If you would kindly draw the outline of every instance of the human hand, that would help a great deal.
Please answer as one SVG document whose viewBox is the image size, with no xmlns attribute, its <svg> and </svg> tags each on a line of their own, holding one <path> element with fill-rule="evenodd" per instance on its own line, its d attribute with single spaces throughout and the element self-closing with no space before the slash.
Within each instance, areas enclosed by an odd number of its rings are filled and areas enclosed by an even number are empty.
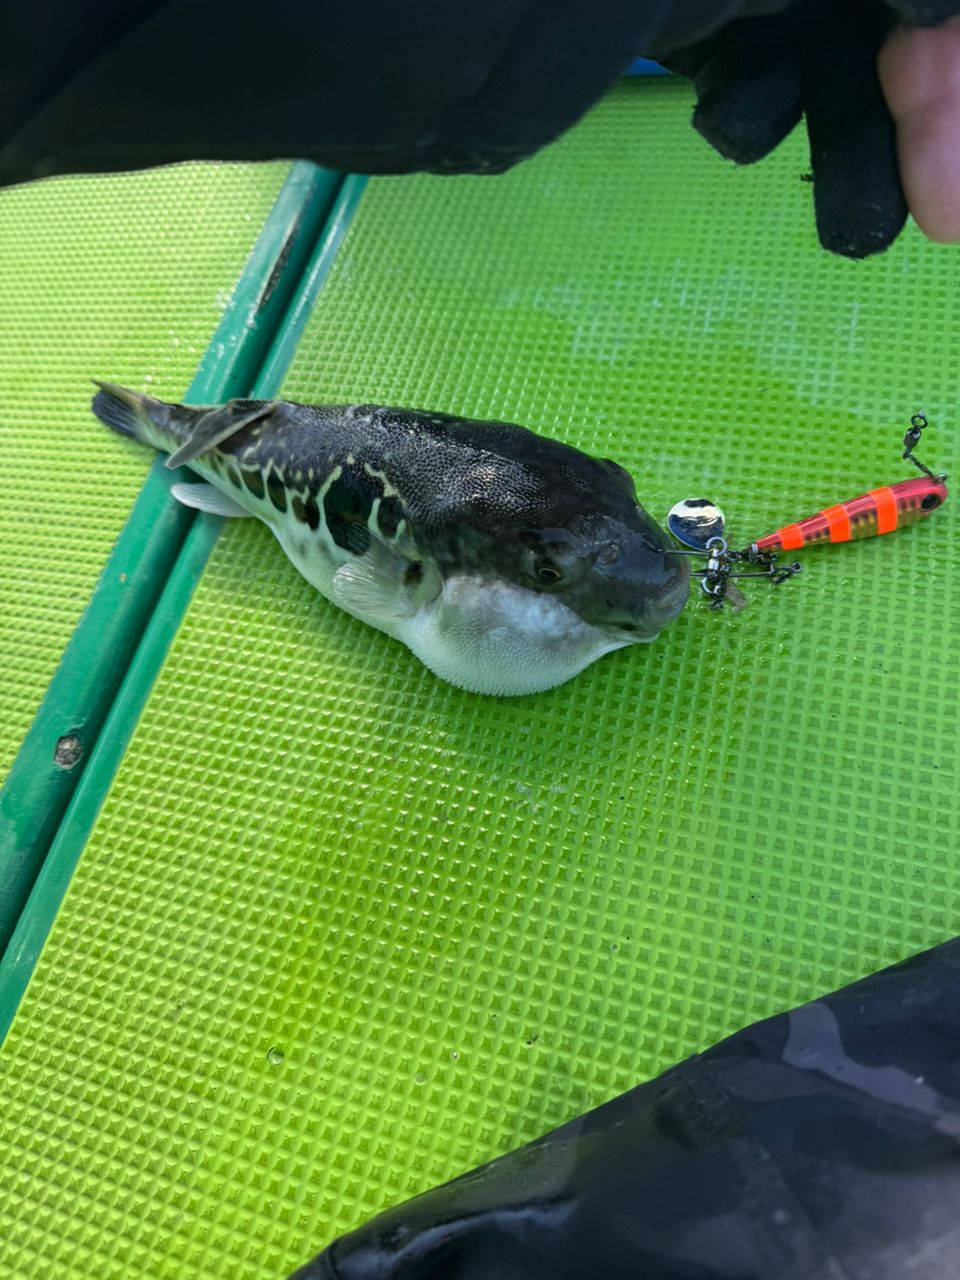
<svg viewBox="0 0 960 1280">
<path fill-rule="evenodd" d="M 954 18 L 937 27 L 895 26 L 895 14 L 879 0 L 796 0 L 781 13 L 735 21 L 705 41 L 662 57 L 666 64 L 694 80 L 699 98 L 693 123 L 718 152 L 740 163 L 752 163 L 772 151 L 804 116 L 809 137 L 817 228 L 823 246 L 845 256 L 860 258 L 887 248 L 900 232 L 909 207 L 922 231 L 938 240 L 960 240 L 960 138 L 954 125 L 960 115 L 960 21 Z M 942 19 L 960 5 L 949 0 L 923 4 L 896 0 L 896 7 L 907 20 Z"/>
<path fill-rule="evenodd" d="M 948 243 L 960 241 L 960 18 L 953 18 L 934 28 L 900 26 L 891 34 L 880 51 L 878 66 L 880 84 L 896 127 L 896 144 L 900 176 L 909 209 L 920 229 L 932 240 Z"/>
</svg>

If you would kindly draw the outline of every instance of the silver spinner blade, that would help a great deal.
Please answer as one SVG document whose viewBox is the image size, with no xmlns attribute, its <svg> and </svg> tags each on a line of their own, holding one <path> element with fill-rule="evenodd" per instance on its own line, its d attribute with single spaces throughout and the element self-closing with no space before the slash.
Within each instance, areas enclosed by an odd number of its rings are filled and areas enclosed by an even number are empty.
<svg viewBox="0 0 960 1280">
<path fill-rule="evenodd" d="M 666 522 L 668 530 L 680 544 L 694 551 L 705 552 L 710 540 L 723 537 L 725 526 L 725 517 L 720 508 L 708 499 L 699 498 L 679 501 L 669 511 Z"/>
</svg>

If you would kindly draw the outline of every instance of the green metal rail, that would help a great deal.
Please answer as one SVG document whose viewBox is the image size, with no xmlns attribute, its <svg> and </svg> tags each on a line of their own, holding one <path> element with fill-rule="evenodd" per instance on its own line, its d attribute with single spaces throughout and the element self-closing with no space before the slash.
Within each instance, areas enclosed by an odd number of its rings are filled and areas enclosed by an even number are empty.
<svg viewBox="0 0 960 1280">
<path fill-rule="evenodd" d="M 184 609 L 223 522 L 187 509 L 170 497 L 169 488 L 186 473 L 169 471 L 157 458 L 0 793 L 0 1038 L 8 1027 L 69 880 L 70 873 Z M 362 192 L 364 179 L 333 174 L 302 162 L 294 166 L 260 235 L 186 395 L 188 403 L 213 403 L 241 395 L 275 395 L 303 326 Z M 58 854 L 51 866 L 44 865 L 54 844 Z"/>
</svg>

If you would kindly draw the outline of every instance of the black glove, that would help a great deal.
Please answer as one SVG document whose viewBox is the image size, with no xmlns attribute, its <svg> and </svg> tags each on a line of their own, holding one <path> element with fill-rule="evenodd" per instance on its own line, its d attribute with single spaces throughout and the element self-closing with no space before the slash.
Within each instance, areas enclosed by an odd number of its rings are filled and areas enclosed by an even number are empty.
<svg viewBox="0 0 960 1280">
<path fill-rule="evenodd" d="M 763 1021 L 534 1143 L 388 1212 L 331 1246 L 291 1280 L 587 1280 L 853 1280 L 949 1280 L 960 1272 L 960 939 L 798 1009 Z"/>
<path fill-rule="evenodd" d="M 0 0 L 0 185 L 57 173 L 128 169 L 178 160 L 304 158 L 332 168 L 374 173 L 499 171 L 530 155 L 562 133 L 606 91 L 641 48 L 662 36 L 690 42 L 744 9 L 744 0 L 497 0 L 326 0 L 321 5 L 292 0 L 65 0 Z"/>
<path fill-rule="evenodd" d="M 599 98 L 637 52 L 653 52 L 695 80 L 700 98 L 696 124 L 722 153 L 746 163 L 767 153 L 806 111 L 811 138 L 818 225 L 826 247 L 857 257 L 889 245 L 906 216 L 893 151 L 893 129 L 877 84 L 874 58 L 894 16 L 932 23 L 960 10 L 960 0 L 739 0 L 424 0 L 402 5 L 385 0 L 330 0 L 319 6 L 292 0 L 103 0 L 0 0 L 0 186 L 52 174 L 132 169 L 179 160 L 305 158 L 332 168 L 374 173 L 503 171 L 555 139 Z"/>
<path fill-rule="evenodd" d="M 796 0 L 777 16 L 734 21 L 705 41 L 678 49 L 662 44 L 651 49 L 666 65 L 695 81 L 698 99 L 693 124 L 720 154 L 741 164 L 756 162 L 776 147 L 804 115 L 808 132 L 818 234 L 825 249 L 857 259 L 887 248 L 899 234 L 907 215 L 896 156 L 894 126 L 881 92 L 876 69 L 877 53 L 898 17 L 915 23 L 941 21 L 960 10 L 956 0 L 922 3 L 900 0 Z"/>
<path fill-rule="evenodd" d="M 538 150 L 568 128 L 598 99 L 644 46 L 676 50 L 709 35 L 734 17 L 784 9 L 789 0 L 529 0 L 425 0 L 403 5 L 384 0 L 329 0 L 321 6 L 290 0 L 96 0 L 0 0 L 0 185 L 58 173 L 137 168 L 176 160 L 305 158 L 332 168 L 375 172 L 499 172 Z"/>
</svg>

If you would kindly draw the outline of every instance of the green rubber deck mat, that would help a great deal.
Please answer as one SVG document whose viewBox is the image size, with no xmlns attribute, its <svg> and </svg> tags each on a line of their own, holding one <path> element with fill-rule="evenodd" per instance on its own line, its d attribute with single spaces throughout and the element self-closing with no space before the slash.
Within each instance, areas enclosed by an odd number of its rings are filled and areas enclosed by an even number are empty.
<svg viewBox="0 0 960 1280">
<path fill-rule="evenodd" d="M 0 439 L 3 447 L 0 504 L 0 782 L 5 775 L 116 536 L 143 481 L 149 460 L 89 431 L 88 392 L 92 375 L 107 376 L 162 394 L 182 395 L 279 187 L 288 166 L 186 165 L 140 175 L 57 180 L 0 191 Z"/>
<path fill-rule="evenodd" d="M 189 598 L 219 531 L 219 522 L 197 522 L 195 513 L 171 499 L 170 486 L 180 476 L 157 457 L 104 566 L 0 792 L 0 1035 L 3 1039 L 83 847 Z M 279 389 L 306 320 L 308 299 L 322 281 L 346 228 L 346 210 L 356 201 L 342 192 L 343 176 L 302 162 L 292 166 L 247 259 L 186 392 L 187 400 L 203 404 L 256 392 L 256 384 Z"/>
<path fill-rule="evenodd" d="M 19 1277 L 280 1277 L 337 1233 L 383 1207 L 532 1137 L 741 1025 L 957 932 L 960 923 L 958 694 L 956 507 L 895 536 L 805 554 L 808 573 L 776 591 L 760 583 L 738 617 L 693 607 L 654 645 L 614 653 L 557 691 L 513 701 L 490 701 L 440 684 L 403 649 L 327 604 L 296 576 L 264 528 L 238 521 L 221 536 L 109 795 L 0 1058 L 0 1274 Z M 741 540 L 907 473 L 897 447 L 909 413 L 922 405 L 934 422 L 925 453 L 937 467 L 955 465 L 956 256 L 909 233 L 884 258 L 859 265 L 830 258 L 816 246 L 799 137 L 757 170 L 734 171 L 690 133 L 688 91 L 660 83 L 624 86 L 558 145 L 505 178 L 378 180 L 371 182 L 285 386 L 292 398 L 388 400 L 522 421 L 631 466 L 652 512 L 703 491 L 721 500 Z"/>
</svg>

